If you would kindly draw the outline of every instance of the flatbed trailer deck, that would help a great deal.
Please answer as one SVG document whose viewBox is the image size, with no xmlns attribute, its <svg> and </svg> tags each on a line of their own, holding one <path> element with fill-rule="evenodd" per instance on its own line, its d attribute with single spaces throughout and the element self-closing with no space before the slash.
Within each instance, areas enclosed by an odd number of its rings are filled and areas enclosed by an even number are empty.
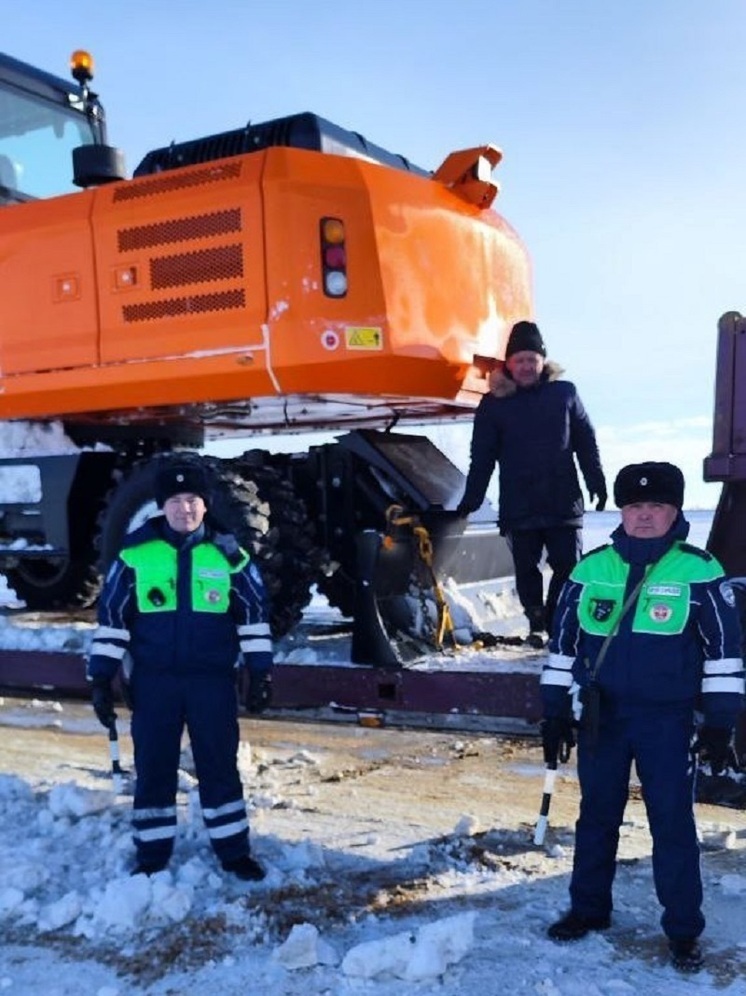
<svg viewBox="0 0 746 996">
<path fill-rule="evenodd" d="M 358 722 L 365 725 L 535 734 L 540 717 L 539 682 L 543 652 L 523 647 L 515 637 L 493 648 L 430 652 L 397 667 L 381 667 L 355 664 L 344 658 L 351 634 L 337 624 L 325 628 L 315 623 L 294 636 L 294 651 L 280 644 L 273 672 L 273 701 L 270 715 L 333 721 Z M 3 643 L 15 645 L 0 647 L 0 688 L 30 693 L 86 696 L 85 644 L 93 623 L 91 618 L 56 615 L 54 620 L 40 620 L 38 613 L 27 613 L 1 612 Z M 55 649 L 42 649 L 45 635 L 57 631 L 50 643 Z"/>
</svg>

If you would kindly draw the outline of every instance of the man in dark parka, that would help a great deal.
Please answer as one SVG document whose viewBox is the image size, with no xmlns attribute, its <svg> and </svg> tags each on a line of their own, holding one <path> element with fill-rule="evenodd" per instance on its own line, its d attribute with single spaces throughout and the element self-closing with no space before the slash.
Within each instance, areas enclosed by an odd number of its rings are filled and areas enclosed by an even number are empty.
<svg viewBox="0 0 746 996">
<path fill-rule="evenodd" d="M 581 555 L 584 502 L 579 483 L 576 458 L 590 496 L 599 511 L 605 508 L 607 490 L 594 430 L 573 383 L 559 379 L 563 371 L 556 363 L 546 360 L 546 348 L 537 324 L 522 320 L 513 326 L 508 340 L 504 366 L 492 373 L 489 392 L 483 397 L 475 413 L 471 446 L 471 463 L 459 511 L 466 516 L 481 506 L 496 463 L 499 467 L 499 526 L 510 547 L 514 562 L 517 592 L 534 641 L 544 642 L 541 634 L 549 631 L 560 590 Z M 545 552 L 552 574 L 545 601 L 541 562 Z"/>
</svg>

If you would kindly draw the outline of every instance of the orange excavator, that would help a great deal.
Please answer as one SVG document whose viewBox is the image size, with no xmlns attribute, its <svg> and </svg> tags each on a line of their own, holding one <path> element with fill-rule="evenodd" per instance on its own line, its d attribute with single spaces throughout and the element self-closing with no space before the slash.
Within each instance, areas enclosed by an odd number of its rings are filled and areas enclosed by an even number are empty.
<svg viewBox="0 0 746 996">
<path fill-rule="evenodd" d="M 462 472 L 422 434 L 392 429 L 470 418 L 513 322 L 532 313 L 528 256 L 515 231 L 490 207 L 499 189 L 491 174 L 502 153 L 491 144 L 453 153 L 432 172 L 312 113 L 301 113 L 155 149 L 126 178 L 122 154 L 108 144 L 103 106 L 90 88 L 94 66 L 88 53 L 76 52 L 70 82 L 0 54 L 0 570 L 30 609 L 90 605 L 124 534 L 151 512 L 154 465 L 175 452 L 208 462 L 219 483 L 214 513 L 254 550 L 273 596 L 273 631 L 282 636 L 298 621 L 314 585 L 347 615 L 358 616 L 357 658 L 388 663 L 391 635 L 413 627 L 403 608 L 418 573 L 421 587 L 437 587 L 446 577 L 466 586 L 511 572 L 509 557 L 491 522 L 467 526 L 455 511 L 463 486 Z M 340 431 L 335 441 L 292 454 L 276 454 L 255 444 L 264 437 L 315 430 Z M 252 438 L 253 447 L 230 460 L 204 454 L 213 441 Z"/>
</svg>

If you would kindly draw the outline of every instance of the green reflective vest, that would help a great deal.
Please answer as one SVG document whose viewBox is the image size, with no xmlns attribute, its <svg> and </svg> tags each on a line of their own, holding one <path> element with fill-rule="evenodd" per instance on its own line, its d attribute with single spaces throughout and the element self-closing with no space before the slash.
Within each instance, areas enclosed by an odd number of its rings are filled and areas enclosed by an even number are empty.
<svg viewBox="0 0 746 996">
<path fill-rule="evenodd" d="M 689 617 L 691 584 L 711 582 L 724 574 L 716 558 L 705 556 L 685 543 L 676 542 L 659 561 L 649 567 L 634 608 L 632 632 L 666 636 L 682 633 Z M 583 586 L 578 606 L 578 617 L 581 628 L 589 634 L 604 637 L 613 631 L 622 610 L 630 565 L 623 560 L 611 545 L 578 562 L 570 578 Z"/>
<path fill-rule="evenodd" d="M 121 558 L 134 572 L 137 610 L 142 613 L 175 612 L 177 607 L 177 576 L 178 550 L 162 539 L 153 539 L 142 544 L 122 551 Z M 231 587 L 231 576 L 244 568 L 249 559 L 246 552 L 236 565 L 231 565 L 221 551 L 211 543 L 200 543 L 191 548 L 190 608 L 193 612 L 224 613 L 228 612 Z"/>
</svg>

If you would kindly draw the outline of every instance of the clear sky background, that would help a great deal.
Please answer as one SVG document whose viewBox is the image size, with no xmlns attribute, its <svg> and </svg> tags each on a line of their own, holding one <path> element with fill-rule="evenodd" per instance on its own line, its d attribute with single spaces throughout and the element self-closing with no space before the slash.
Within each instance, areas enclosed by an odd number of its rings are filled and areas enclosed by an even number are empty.
<svg viewBox="0 0 746 996">
<path fill-rule="evenodd" d="M 96 57 L 95 87 L 107 109 L 111 142 L 125 150 L 130 173 L 149 149 L 298 111 L 312 110 L 423 166 L 434 169 L 453 150 L 492 141 L 503 149 L 505 157 L 496 174 L 503 188 L 495 206 L 521 234 L 533 260 L 535 315 L 553 357 L 577 386 L 597 429 L 604 464 L 610 479 L 626 461 L 674 459 L 687 473 L 687 506 L 714 506 L 720 486 L 702 484 L 702 459 L 710 451 L 717 319 L 725 310 L 746 310 L 746 275 L 743 244 L 746 239 L 746 72 L 746 0 L 459 0 L 458 4 L 413 0 L 135 0 L 125 3 L 63 4 L 56 0 L 28 0 L 3 20 L 3 50 L 63 76 L 71 50 L 86 47 Z M 461 465 L 467 458 L 468 432 L 463 431 Z"/>
</svg>

